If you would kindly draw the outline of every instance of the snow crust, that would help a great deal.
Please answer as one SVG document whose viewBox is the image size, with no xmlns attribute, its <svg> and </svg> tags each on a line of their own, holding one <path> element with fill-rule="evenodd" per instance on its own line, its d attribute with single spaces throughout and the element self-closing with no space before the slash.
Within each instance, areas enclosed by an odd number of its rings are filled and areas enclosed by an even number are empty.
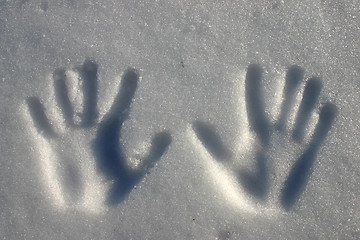
<svg viewBox="0 0 360 240">
<path fill-rule="evenodd" d="M 0 5 L 0 152 L 0 200 L 1 212 L 0 239 L 360 239 L 360 232 L 359 97 L 360 7 L 358 1 L 199 1 L 121 1 L 63 0 L 57 1 L 35 0 L 1 0 Z M 120 108 L 117 118 L 121 131 L 118 146 L 126 157 L 126 174 L 136 172 L 118 193 L 119 200 L 109 204 L 109 194 L 123 176 L 112 175 L 99 167 L 96 145 L 101 129 L 116 111 L 111 106 Z M 319 146 L 308 176 L 294 204 L 288 208 L 282 202 L 287 179 L 299 158 L 310 150 L 322 112 L 328 102 L 337 107 L 337 115 L 323 142 Z M 283 131 L 273 130 L 268 146 L 254 126 L 252 103 L 248 99 L 263 99 L 266 119 L 275 126 L 281 114 L 286 76 L 294 64 L 304 70 L 304 75 L 295 92 Z M 95 67 L 97 80 L 97 116 L 91 126 L 77 128 L 69 126 L 54 83 L 54 71 L 64 68 L 69 99 L 75 114 L 70 118 L 80 127 L 83 117 L 80 113 L 86 111 L 84 84 Z M 321 79 L 322 89 L 303 129 L 304 139 L 298 143 L 292 137 L 307 84 L 313 76 Z M 268 186 L 265 196 L 247 190 L 240 173 L 252 176 L 258 171 L 256 155 L 260 152 L 266 156 L 264 186 Z M 254 98 L 247 95 L 251 86 L 248 82 L 250 66 L 255 63 L 262 68 L 261 90 L 257 90 Z M 57 137 L 48 137 L 45 126 L 38 128 L 33 112 L 39 112 L 41 105 L 50 125 Z M 196 123 L 201 123 L 206 135 L 216 136 L 215 145 L 201 138 L 203 132 L 196 128 Z M 127 77 L 131 73 L 138 74 L 137 86 L 133 89 Z M 223 160 L 217 154 L 217 148 L 224 151 Z M 120 105 L 129 100 L 128 107 Z"/>
</svg>

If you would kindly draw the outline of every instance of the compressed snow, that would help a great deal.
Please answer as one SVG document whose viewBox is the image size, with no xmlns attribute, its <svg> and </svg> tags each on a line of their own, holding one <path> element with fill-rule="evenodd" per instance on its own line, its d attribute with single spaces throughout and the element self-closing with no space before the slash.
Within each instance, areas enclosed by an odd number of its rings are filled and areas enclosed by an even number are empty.
<svg viewBox="0 0 360 240">
<path fill-rule="evenodd" d="M 360 9 L 358 1 L 247 1 L 229 2 L 207 1 L 89 1 L 2 0 L 0 4 L 0 119 L 1 127 L 0 194 L 1 217 L 0 238 L 5 239 L 359 239 L 360 235 L 359 114 L 359 95 Z M 300 156 L 316 154 L 307 181 L 300 181 L 303 188 L 290 205 L 284 197 L 287 179 Z M 309 118 L 303 128 L 304 140 L 297 142 L 293 135 L 307 82 L 314 77 L 321 78 L 321 93 L 307 95 L 317 97 L 313 107 L 307 107 Z M 305 71 L 296 87 L 283 130 L 273 129 L 281 115 L 287 73 L 295 64 Z M 320 136 L 312 143 L 324 107 L 330 102 L 337 107 L 337 116 L 322 144 Z M 262 69 L 260 88 L 245 79 L 253 63 Z M 67 95 L 60 82 L 56 83 L 53 75 L 56 70 L 66 74 Z M 126 157 L 124 169 L 107 154 L 114 148 L 115 161 L 119 150 Z M 262 123 L 269 123 L 270 134 L 263 130 L 255 124 L 257 120 Z M 48 120 L 42 118 L 40 105 Z M 330 118 L 335 111 L 322 115 Z M 262 166 L 261 158 L 267 159 Z"/>
</svg>

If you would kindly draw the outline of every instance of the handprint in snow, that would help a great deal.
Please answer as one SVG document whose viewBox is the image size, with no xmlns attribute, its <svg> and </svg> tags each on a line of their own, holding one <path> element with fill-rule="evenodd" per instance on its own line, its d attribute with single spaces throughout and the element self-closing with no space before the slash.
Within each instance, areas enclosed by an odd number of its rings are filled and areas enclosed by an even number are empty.
<svg viewBox="0 0 360 240">
<path fill-rule="evenodd" d="M 27 101 L 28 109 L 32 120 L 42 140 L 50 147 L 43 161 L 44 171 L 48 172 L 47 179 L 49 188 L 54 194 L 54 198 L 61 206 L 88 205 L 100 197 L 97 195 L 105 190 L 97 188 L 99 184 L 94 184 L 94 179 L 101 181 L 96 171 L 100 172 L 109 180 L 111 185 L 108 194 L 104 198 L 108 205 L 115 205 L 122 201 L 142 179 L 167 150 L 172 140 L 170 133 L 166 131 L 155 134 L 151 141 L 150 148 L 138 167 L 134 169 L 128 166 L 127 158 L 124 153 L 121 141 L 121 129 L 130 112 L 130 106 L 139 82 L 139 73 L 133 69 L 128 69 L 123 75 L 119 91 L 108 113 L 102 118 L 101 122 L 97 124 L 98 116 L 97 104 L 98 96 L 98 66 L 93 60 L 86 60 L 83 65 L 76 69 L 82 92 L 82 101 L 70 97 L 69 78 L 69 72 L 64 69 L 56 69 L 53 74 L 53 79 L 55 98 L 66 125 L 64 133 L 56 132 L 46 113 L 45 108 L 38 97 L 29 97 Z M 80 106 L 82 111 L 77 111 L 76 106 Z"/>
<path fill-rule="evenodd" d="M 254 172 L 244 169 L 232 169 L 232 172 L 236 177 L 244 190 L 250 195 L 261 201 L 265 200 L 268 196 L 270 187 L 269 170 L 268 162 L 270 157 L 270 153 L 275 151 L 272 143 L 274 132 L 283 137 L 291 136 L 292 141 L 301 145 L 303 140 L 304 134 L 311 115 L 315 109 L 322 86 L 321 79 L 313 77 L 307 80 L 303 93 L 302 100 L 297 112 L 294 125 L 291 134 L 287 134 L 285 130 L 295 95 L 304 73 L 303 69 L 297 66 L 293 66 L 289 68 L 286 76 L 281 109 L 278 119 L 275 123 L 271 123 L 265 109 L 265 103 L 263 98 L 261 82 L 262 82 L 262 70 L 260 66 L 256 64 L 252 64 L 248 67 L 245 79 L 245 97 L 247 117 L 249 124 L 250 132 L 254 134 L 258 143 L 253 145 L 256 153 L 254 157 L 255 163 Z M 322 104 L 317 123 L 310 140 L 302 149 L 302 153 L 297 157 L 280 191 L 280 195 L 279 200 L 282 207 L 286 210 L 290 210 L 300 197 L 306 186 L 318 153 L 337 115 L 337 107 L 333 104 L 329 102 Z M 234 161 L 231 153 L 223 143 L 220 137 L 213 126 L 202 121 L 195 121 L 192 126 L 196 136 L 215 161 L 220 162 L 223 166 L 230 167 L 229 162 Z"/>
</svg>

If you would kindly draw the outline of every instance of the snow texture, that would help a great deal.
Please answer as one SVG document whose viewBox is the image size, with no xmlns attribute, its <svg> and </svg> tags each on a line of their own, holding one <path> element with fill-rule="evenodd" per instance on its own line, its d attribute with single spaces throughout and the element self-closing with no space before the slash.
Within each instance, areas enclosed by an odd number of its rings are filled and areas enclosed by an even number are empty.
<svg viewBox="0 0 360 240">
<path fill-rule="evenodd" d="M 293 239 L 360 239 L 360 166 L 359 162 L 360 70 L 360 6 L 358 1 L 280 1 L 174 1 L 12 0 L 0 0 L 0 122 L 1 126 L 0 193 L 0 239 Z"/>
</svg>

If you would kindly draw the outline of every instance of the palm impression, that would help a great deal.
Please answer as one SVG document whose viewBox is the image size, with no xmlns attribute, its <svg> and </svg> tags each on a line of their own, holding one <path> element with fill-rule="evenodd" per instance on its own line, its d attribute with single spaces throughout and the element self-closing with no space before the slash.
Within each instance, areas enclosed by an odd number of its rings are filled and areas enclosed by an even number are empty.
<svg viewBox="0 0 360 240">
<path fill-rule="evenodd" d="M 317 158 L 318 153 L 329 132 L 337 114 L 337 109 L 335 105 L 329 102 L 321 104 L 317 122 L 313 129 L 307 127 L 312 115 L 316 110 L 319 95 L 323 84 L 319 78 L 313 77 L 306 81 L 301 101 L 298 108 L 294 108 L 294 100 L 304 75 L 303 69 L 297 66 L 293 66 L 288 69 L 286 76 L 280 112 L 275 122 L 271 121 L 265 109 L 265 103 L 262 91 L 262 68 L 256 64 L 252 64 L 248 67 L 245 79 L 245 92 L 244 97 L 249 131 L 255 140 L 239 159 L 234 159 L 232 152 L 226 147 L 219 135 L 211 124 L 201 121 L 195 121 L 192 125 L 193 135 L 197 143 L 201 144 L 209 156 L 207 161 L 214 161 L 218 167 L 225 169 L 230 178 L 235 180 L 237 187 L 240 191 L 239 197 L 232 201 L 240 201 L 245 198 L 256 203 L 262 203 L 274 197 L 269 195 L 278 195 L 274 198 L 284 210 L 288 211 L 294 206 L 304 190 L 311 174 L 313 165 Z M 272 159 L 272 155 L 277 152 L 294 148 L 300 149 L 287 161 L 290 162 L 288 169 L 276 171 L 276 167 L 282 165 Z M 244 160 L 246 158 L 253 162 L 251 168 L 241 167 L 237 168 L 235 162 Z M 289 126 L 291 122 L 290 117 L 293 108 L 297 110 L 293 126 Z M 290 142 L 289 146 L 281 148 L 284 142 Z M 310 136 L 309 141 L 304 141 L 305 134 Z M 226 192 L 229 196 L 234 193 Z M 243 199 L 241 194 L 246 195 Z"/>
<path fill-rule="evenodd" d="M 129 194 L 167 150 L 171 142 L 171 136 L 169 132 L 165 131 L 155 134 L 152 138 L 146 154 L 140 157 L 137 167 L 129 167 L 127 158 L 125 155 L 121 141 L 121 129 L 130 112 L 130 106 L 139 82 L 139 75 L 137 71 L 130 68 L 123 74 L 119 90 L 109 110 L 98 123 L 98 112 L 97 108 L 98 96 L 98 66 L 93 60 L 86 60 L 83 65 L 75 69 L 79 90 L 74 96 L 70 96 L 74 86 L 69 87 L 74 81 L 74 76 L 70 76 L 71 72 L 64 69 L 58 69 L 54 71 L 53 76 L 55 99 L 60 110 L 63 121 L 66 126 L 63 131 L 59 133 L 49 119 L 44 106 L 38 97 L 31 97 L 27 99 L 28 110 L 35 128 L 40 136 L 39 141 L 44 144 L 39 147 L 41 166 L 45 176 L 45 183 L 54 202 L 58 205 L 64 207 L 78 207 L 97 211 L 104 203 L 108 205 L 116 205 L 126 198 Z"/>
</svg>

